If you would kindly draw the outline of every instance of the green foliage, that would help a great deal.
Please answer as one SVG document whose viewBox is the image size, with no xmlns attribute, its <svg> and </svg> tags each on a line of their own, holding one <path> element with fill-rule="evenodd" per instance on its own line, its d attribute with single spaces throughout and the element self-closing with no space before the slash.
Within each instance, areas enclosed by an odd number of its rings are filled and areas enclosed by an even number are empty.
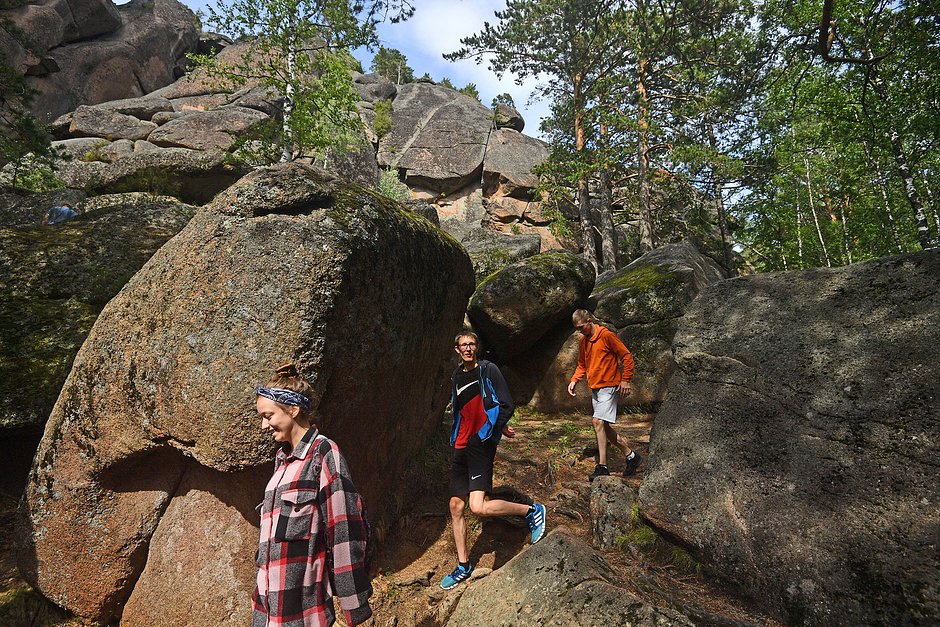
<svg viewBox="0 0 940 627">
<path fill-rule="evenodd" d="M 380 46 L 373 59 L 371 66 L 371 71 L 384 77 L 397 85 L 413 82 L 415 79 L 413 69 L 408 65 L 407 58 L 399 50 L 392 48 L 387 48 Z"/>
<path fill-rule="evenodd" d="M 64 188 L 65 184 L 55 173 L 55 171 L 42 160 L 26 158 L 27 165 L 23 169 L 23 173 L 16 177 L 16 186 L 21 189 L 33 192 L 44 192 Z"/>
<path fill-rule="evenodd" d="M 452 89 L 456 89 L 455 87 L 448 77 L 444 77 L 437 82 L 438 85 Z"/>
<path fill-rule="evenodd" d="M 542 78 L 536 94 L 551 100 L 552 116 L 541 127 L 552 146 L 550 161 L 540 171 L 550 208 L 570 217 L 569 207 L 577 208 L 589 257 L 608 212 L 614 222 L 632 227 L 621 247 L 634 252 L 688 236 L 730 268 L 732 244 L 756 270 L 779 270 L 838 265 L 934 245 L 940 241 L 940 21 L 932 0 L 836 2 L 830 24 L 818 3 L 740 0 L 662 3 L 573 0 L 514 0 L 477 34 L 462 40 L 462 48 L 446 58 L 486 61 L 494 72 Z"/>
<path fill-rule="evenodd" d="M 374 105 L 374 114 L 373 127 L 376 134 L 380 139 L 392 130 L 392 120 L 391 115 L 393 108 L 392 101 L 384 99 L 377 101 Z"/>
<path fill-rule="evenodd" d="M 389 14 L 392 22 L 407 18 L 413 10 L 409 4 L 394 0 L 377 0 L 366 6 L 353 6 L 343 0 L 235 0 L 230 5 L 220 0 L 216 7 L 208 7 L 208 25 L 219 32 L 251 43 L 239 58 L 227 63 L 209 55 L 190 55 L 198 70 L 215 79 L 223 89 L 234 89 L 249 85 L 265 87 L 285 96 L 280 128 L 269 125 L 249 141 L 241 143 L 235 151 L 249 159 L 272 158 L 274 150 L 261 146 L 266 143 L 279 147 L 279 161 L 287 161 L 302 156 L 322 157 L 351 149 L 362 140 L 362 127 L 356 109 L 359 98 L 352 86 L 350 70 L 356 64 L 347 50 L 361 46 L 370 47 L 377 44 L 376 25 Z"/>
<path fill-rule="evenodd" d="M 474 83 L 469 83 L 464 87 L 456 90 L 463 94 L 471 97 L 480 102 L 480 96 L 477 87 Z"/>
<path fill-rule="evenodd" d="M 498 95 L 493 98 L 491 104 L 491 108 L 495 109 L 497 105 L 502 104 L 515 108 L 515 104 L 512 97 L 509 93 L 503 93 Z"/>
<path fill-rule="evenodd" d="M 182 184 L 178 176 L 172 171 L 161 168 L 146 168 L 123 180 L 117 191 L 137 191 L 149 193 L 154 200 L 162 196 L 179 197 L 182 190 Z"/>
<path fill-rule="evenodd" d="M 389 169 L 383 171 L 380 177 L 378 191 L 384 195 L 395 200 L 402 201 L 411 200 L 411 195 L 410 190 L 406 184 L 401 181 L 398 177 L 397 171 L 393 169 Z"/>
</svg>

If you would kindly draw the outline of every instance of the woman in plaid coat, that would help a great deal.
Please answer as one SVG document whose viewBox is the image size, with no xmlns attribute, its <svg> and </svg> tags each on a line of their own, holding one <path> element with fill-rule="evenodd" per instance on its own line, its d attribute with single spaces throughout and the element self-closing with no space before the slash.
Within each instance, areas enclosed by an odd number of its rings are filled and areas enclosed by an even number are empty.
<svg viewBox="0 0 940 627">
<path fill-rule="evenodd" d="M 260 541 L 257 557 L 258 570 L 253 600 L 253 627 L 326 627 L 334 623 L 337 600 L 348 626 L 360 624 L 373 615 L 368 601 L 372 591 L 365 555 L 368 532 L 362 501 L 352 482 L 347 464 L 335 443 L 320 434 L 313 423 L 312 400 L 314 396 L 312 386 L 300 376 L 292 363 L 278 368 L 266 386 L 258 388 L 256 406 L 263 426 L 281 445 L 277 453 L 274 473 L 265 490 L 264 501 L 258 506 L 261 513 Z"/>
</svg>

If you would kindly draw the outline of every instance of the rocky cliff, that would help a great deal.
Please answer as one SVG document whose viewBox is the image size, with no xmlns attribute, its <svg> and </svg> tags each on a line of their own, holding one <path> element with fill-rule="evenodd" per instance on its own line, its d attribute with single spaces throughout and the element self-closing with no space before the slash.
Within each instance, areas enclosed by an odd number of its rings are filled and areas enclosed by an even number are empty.
<svg viewBox="0 0 940 627">
<path fill-rule="evenodd" d="M 0 7 L 0 19 L 8 20 L 22 35 L 19 42 L 6 34 L 0 41 L 0 50 L 10 66 L 25 76 L 29 85 L 39 93 L 32 110 L 41 120 L 49 121 L 79 106 L 144 95 L 170 83 L 182 74 L 185 54 L 196 50 L 199 34 L 195 14 L 176 0 L 134 0 L 119 6 L 108 0 L 39 0 L 33 3 L 22 0 L 4 0 Z"/>
</svg>

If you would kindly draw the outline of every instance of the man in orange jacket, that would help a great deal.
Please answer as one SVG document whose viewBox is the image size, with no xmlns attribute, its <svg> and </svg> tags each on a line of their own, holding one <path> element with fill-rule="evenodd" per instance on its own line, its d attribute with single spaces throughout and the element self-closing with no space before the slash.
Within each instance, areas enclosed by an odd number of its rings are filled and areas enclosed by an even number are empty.
<svg viewBox="0 0 940 627">
<path fill-rule="evenodd" d="M 575 385 L 587 375 L 587 383 L 592 392 L 592 400 L 594 411 L 593 421 L 598 447 L 598 462 L 589 478 L 590 482 L 598 476 L 610 475 L 607 463 L 607 445 L 608 441 L 619 447 L 627 459 L 623 476 L 633 475 L 641 462 L 641 457 L 621 440 L 612 425 L 616 423 L 618 395 L 621 399 L 631 394 L 631 382 L 634 370 L 634 363 L 631 353 L 614 333 L 597 323 L 590 311 L 579 309 L 572 314 L 573 323 L 580 333 L 578 364 L 567 388 L 569 394 L 575 397 Z"/>
</svg>

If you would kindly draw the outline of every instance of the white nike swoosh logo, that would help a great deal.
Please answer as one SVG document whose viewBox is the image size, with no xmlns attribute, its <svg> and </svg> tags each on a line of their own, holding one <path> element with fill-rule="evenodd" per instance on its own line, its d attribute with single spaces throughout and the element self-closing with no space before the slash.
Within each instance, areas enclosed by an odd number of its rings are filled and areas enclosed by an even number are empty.
<svg viewBox="0 0 940 627">
<path fill-rule="evenodd" d="M 474 382 L 469 383 L 464 386 L 457 389 L 457 391 L 458 395 L 462 393 L 463 391 L 472 386 L 477 384 L 477 381 L 472 381 Z"/>
<path fill-rule="evenodd" d="M 481 477 L 483 475 L 477 475 L 475 476 L 471 476 L 471 480 L 474 480 Z"/>
</svg>

